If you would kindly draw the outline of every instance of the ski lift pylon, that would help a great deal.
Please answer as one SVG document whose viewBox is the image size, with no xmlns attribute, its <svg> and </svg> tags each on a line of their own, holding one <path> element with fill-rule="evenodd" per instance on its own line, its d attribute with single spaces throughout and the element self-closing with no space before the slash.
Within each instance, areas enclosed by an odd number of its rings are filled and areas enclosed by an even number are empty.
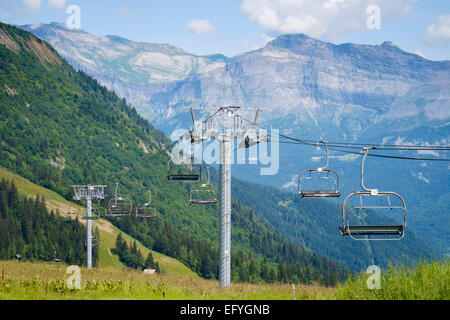
<svg viewBox="0 0 450 320">
<path fill-rule="evenodd" d="M 406 207 L 404 199 L 397 193 L 389 191 L 380 191 L 377 189 L 370 189 L 365 187 L 364 182 L 364 166 L 369 150 L 374 149 L 373 147 L 366 147 L 362 149 L 365 151 L 361 166 L 361 186 L 363 190 L 353 192 L 346 197 L 343 203 L 342 210 L 342 226 L 339 227 L 340 233 L 344 236 L 349 236 L 355 240 L 400 240 L 404 237 L 406 226 Z M 362 212 L 366 210 L 374 210 L 377 209 L 386 209 L 390 211 L 396 209 L 401 211 L 403 220 L 401 224 L 393 225 L 362 225 L 350 224 L 350 210 L 354 210 Z M 387 201 L 387 205 L 363 205 L 363 197 L 386 197 Z M 352 208 L 352 209 L 345 205 L 349 199 L 355 196 L 359 196 L 359 205 Z M 396 199 L 399 205 L 392 204 L 391 196 Z M 367 236 L 386 236 L 382 237 L 370 238 Z"/>
<path fill-rule="evenodd" d="M 299 178 L 298 187 L 298 191 L 299 195 L 303 198 L 315 198 L 336 197 L 340 197 L 339 184 L 339 176 L 337 172 L 332 169 L 328 169 L 329 159 L 329 154 L 328 150 L 327 141 L 321 141 L 326 149 L 326 166 L 315 169 L 307 169 L 300 173 Z M 313 189 L 304 187 L 304 179 L 308 180 L 317 179 L 323 179 L 327 181 L 332 181 L 332 188 L 315 188 Z M 325 176 L 313 177 L 312 174 L 317 172 L 319 174 L 326 174 Z"/>
</svg>

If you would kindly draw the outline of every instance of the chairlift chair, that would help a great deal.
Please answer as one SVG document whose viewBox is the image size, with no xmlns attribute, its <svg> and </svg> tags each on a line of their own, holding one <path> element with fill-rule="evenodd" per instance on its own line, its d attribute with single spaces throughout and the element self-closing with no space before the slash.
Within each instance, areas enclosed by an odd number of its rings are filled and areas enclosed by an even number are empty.
<svg viewBox="0 0 450 320">
<path fill-rule="evenodd" d="M 325 146 L 326 152 L 326 165 L 323 167 L 315 169 L 306 169 L 299 175 L 298 190 L 299 195 L 303 198 L 317 198 L 336 197 L 340 197 L 339 184 L 339 176 L 337 172 L 332 169 L 328 169 L 329 157 L 327 142 L 322 140 L 323 145 Z M 305 180 L 308 180 L 311 184 L 313 180 L 317 182 L 322 182 L 326 181 L 327 185 L 330 185 L 330 181 L 332 187 L 322 188 L 305 188 Z M 315 172 L 320 176 L 313 176 Z"/>
<path fill-rule="evenodd" d="M 207 171 L 207 182 L 203 184 L 193 185 L 190 190 L 190 202 L 193 204 L 213 204 L 218 202 L 217 198 L 218 192 L 215 186 L 210 183 L 210 177 L 209 168 L 205 166 L 205 168 Z"/>
<path fill-rule="evenodd" d="M 57 258 L 56 257 L 56 251 L 54 251 L 54 255 L 53 262 L 57 263 L 61 263 L 63 261 L 61 259 Z"/>
<path fill-rule="evenodd" d="M 167 179 L 170 181 L 179 181 L 192 182 L 196 182 L 200 181 L 201 177 L 201 171 L 198 173 L 193 173 L 193 170 L 191 166 L 187 166 L 189 167 L 189 173 L 178 173 L 171 172 L 171 168 L 170 164 L 172 161 L 172 159 L 169 159 L 167 166 Z"/>
<path fill-rule="evenodd" d="M 127 216 L 131 215 L 132 211 L 132 204 L 131 200 L 125 197 L 122 197 L 117 195 L 117 191 L 119 183 L 116 183 L 115 189 L 115 193 L 114 197 L 110 199 L 107 209 L 105 213 L 105 216 L 114 217 L 123 216 Z"/>
<path fill-rule="evenodd" d="M 406 207 L 404 199 L 398 193 L 387 191 L 380 191 L 377 189 L 369 189 L 365 187 L 363 178 L 364 176 L 364 165 L 368 152 L 374 147 L 362 148 L 365 152 L 361 166 L 361 185 L 363 190 L 353 192 L 346 197 L 343 203 L 342 210 L 342 226 L 339 227 L 340 233 L 344 236 L 349 236 L 355 240 L 400 240 L 404 237 L 406 226 Z M 394 225 L 371 225 L 364 223 L 364 225 L 351 224 L 349 216 L 354 213 L 360 216 L 365 213 L 370 214 L 367 210 L 375 210 L 379 209 L 389 210 L 389 212 L 396 210 L 402 214 L 402 223 Z M 364 204 L 364 198 L 373 199 L 382 198 L 386 198 L 386 204 L 382 204 L 370 205 Z M 351 208 L 346 205 L 347 201 L 353 197 L 359 197 L 359 204 Z"/>
<path fill-rule="evenodd" d="M 149 197 L 149 201 L 141 205 L 137 205 L 136 208 L 135 213 L 136 217 L 141 218 L 155 218 L 157 217 L 156 212 L 156 208 L 152 206 L 151 199 L 151 191 L 149 188 L 148 193 Z"/>
</svg>

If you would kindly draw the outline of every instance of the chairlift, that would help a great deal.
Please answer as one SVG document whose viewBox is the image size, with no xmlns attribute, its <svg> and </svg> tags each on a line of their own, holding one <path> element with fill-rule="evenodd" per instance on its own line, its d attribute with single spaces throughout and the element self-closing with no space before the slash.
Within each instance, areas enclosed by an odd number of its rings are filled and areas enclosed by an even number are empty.
<svg viewBox="0 0 450 320">
<path fill-rule="evenodd" d="M 125 197 L 119 196 L 118 197 L 117 191 L 119 183 L 116 183 L 114 197 L 110 199 L 107 209 L 105 213 L 105 216 L 114 217 L 123 216 L 127 216 L 131 215 L 132 211 L 132 204 L 131 200 Z"/>
<path fill-rule="evenodd" d="M 339 176 L 337 172 L 332 169 L 328 169 L 329 159 L 329 154 L 328 150 L 327 141 L 321 141 L 326 149 L 326 166 L 315 169 L 307 169 L 302 172 L 299 176 L 298 191 L 299 195 L 303 198 L 319 198 L 336 197 L 340 197 L 339 184 Z M 308 181 L 308 185 L 316 185 L 316 188 L 309 188 L 305 187 L 306 181 Z"/>
<path fill-rule="evenodd" d="M 63 261 L 61 259 L 57 258 L 56 251 L 54 251 L 54 255 L 53 260 L 54 263 L 60 263 Z"/>
<path fill-rule="evenodd" d="M 172 162 L 172 159 L 169 159 L 167 166 L 167 179 L 170 181 L 181 181 L 192 182 L 196 182 L 200 181 L 201 177 L 201 169 L 199 173 L 197 173 L 193 172 L 193 166 L 189 165 L 186 166 L 190 169 L 188 173 L 182 173 L 180 172 L 181 168 L 181 165 L 177 172 L 171 172 L 171 167 L 170 163 Z M 192 159 L 193 161 L 193 156 Z"/>
<path fill-rule="evenodd" d="M 368 153 L 373 147 L 362 148 L 365 152 L 361 166 L 361 185 L 363 190 L 353 192 L 346 197 L 343 203 L 342 212 L 342 226 L 339 227 L 340 233 L 344 236 L 348 235 L 355 240 L 401 240 L 404 236 L 406 225 L 406 207 L 404 199 L 398 193 L 387 191 L 380 191 L 377 189 L 369 189 L 364 186 L 364 164 Z M 403 218 L 401 224 L 391 225 L 372 225 L 365 223 L 363 225 L 351 224 L 349 216 L 354 213 L 360 221 L 366 216 L 370 216 L 370 210 L 387 210 L 391 213 L 395 211 L 400 212 Z M 365 204 L 364 199 L 381 199 L 387 201 L 380 204 L 370 205 Z M 347 200 L 353 197 L 359 197 L 358 205 L 352 207 L 346 206 Z M 377 237 L 368 237 L 370 236 L 379 236 Z"/>
<path fill-rule="evenodd" d="M 190 202 L 193 204 L 213 204 L 218 202 L 217 198 L 218 192 L 215 186 L 210 183 L 210 176 L 209 167 L 205 166 L 205 168 L 207 171 L 207 182 L 203 184 L 193 185 L 190 190 Z"/>
<path fill-rule="evenodd" d="M 135 213 L 136 217 L 141 218 L 155 218 L 157 217 L 156 212 L 156 208 L 152 206 L 151 199 L 151 191 L 152 190 L 148 189 L 149 201 L 141 205 L 137 205 L 136 208 Z"/>
</svg>

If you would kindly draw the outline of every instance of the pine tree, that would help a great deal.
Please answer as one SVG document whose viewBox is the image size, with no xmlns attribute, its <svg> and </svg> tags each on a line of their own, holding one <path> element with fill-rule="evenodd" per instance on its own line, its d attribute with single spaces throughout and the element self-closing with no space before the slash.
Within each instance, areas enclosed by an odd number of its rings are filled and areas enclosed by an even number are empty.
<svg viewBox="0 0 450 320">
<path fill-rule="evenodd" d="M 120 232 L 116 239 L 116 245 L 114 249 L 116 254 L 117 254 L 120 256 L 121 253 L 127 251 L 127 244 L 123 237 L 121 233 Z"/>
<path fill-rule="evenodd" d="M 130 251 L 132 254 L 137 255 L 138 251 L 136 241 L 134 241 Z"/>
<path fill-rule="evenodd" d="M 0 192 L 0 214 L 3 219 L 6 219 L 7 215 L 8 208 L 7 201 L 6 189 L 1 189 Z"/>
<path fill-rule="evenodd" d="M 150 252 L 149 252 L 144 264 L 145 268 L 150 269 L 156 269 L 155 266 L 155 264 L 152 253 Z"/>
</svg>

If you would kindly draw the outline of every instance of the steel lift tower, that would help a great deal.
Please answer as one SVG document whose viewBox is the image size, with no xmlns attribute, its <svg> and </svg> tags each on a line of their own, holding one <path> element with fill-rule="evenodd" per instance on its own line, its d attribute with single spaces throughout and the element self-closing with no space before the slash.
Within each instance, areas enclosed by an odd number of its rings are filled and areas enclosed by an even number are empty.
<svg viewBox="0 0 450 320">
<path fill-rule="evenodd" d="M 240 147 L 249 147 L 268 140 L 267 136 L 262 136 L 257 133 L 260 109 L 249 109 L 241 110 L 241 108 L 236 106 L 229 106 L 217 109 L 202 121 L 197 121 L 194 113 L 194 109 L 206 111 L 212 110 L 209 108 L 190 108 L 194 125 L 194 129 L 186 133 L 185 137 L 192 143 L 200 143 L 214 139 L 219 141 L 220 177 L 220 245 L 219 249 L 220 253 L 219 276 L 220 286 L 226 288 L 230 286 L 231 278 L 231 176 L 232 150 L 235 139 L 241 139 Z M 256 111 L 256 115 L 253 123 L 246 121 L 245 117 L 241 116 L 242 112 L 252 111 Z"/>
<path fill-rule="evenodd" d="M 92 201 L 97 201 L 105 199 L 105 191 L 106 185 L 75 185 L 71 186 L 74 189 L 75 194 L 73 198 L 75 201 L 86 200 L 87 204 L 86 215 L 87 216 L 83 218 L 86 220 L 86 226 L 87 230 L 86 237 L 87 263 L 87 269 L 92 269 L 92 220 L 99 218 L 92 216 Z"/>
</svg>

